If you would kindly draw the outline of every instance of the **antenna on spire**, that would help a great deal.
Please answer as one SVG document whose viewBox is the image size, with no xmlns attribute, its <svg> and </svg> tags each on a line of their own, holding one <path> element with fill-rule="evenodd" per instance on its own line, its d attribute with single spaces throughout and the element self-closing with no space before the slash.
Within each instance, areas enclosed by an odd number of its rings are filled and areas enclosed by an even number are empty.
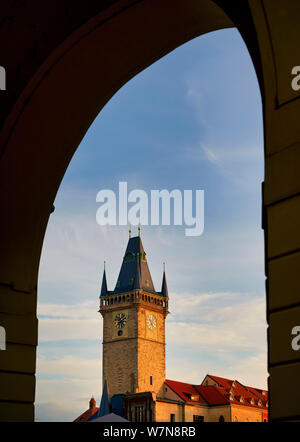
<svg viewBox="0 0 300 442">
<path fill-rule="evenodd" d="M 163 262 L 163 272 L 165 272 L 165 262 Z"/>
<path fill-rule="evenodd" d="M 131 228 L 129 228 L 129 238 L 131 238 L 131 234 L 132 232 Z"/>
<path fill-rule="evenodd" d="M 138 234 L 139 238 L 141 235 L 140 231 L 141 232 L 140 222 L 139 221 L 138 230 Z"/>
<path fill-rule="evenodd" d="M 106 261 L 104 259 L 104 271 L 105 269 Z"/>
</svg>

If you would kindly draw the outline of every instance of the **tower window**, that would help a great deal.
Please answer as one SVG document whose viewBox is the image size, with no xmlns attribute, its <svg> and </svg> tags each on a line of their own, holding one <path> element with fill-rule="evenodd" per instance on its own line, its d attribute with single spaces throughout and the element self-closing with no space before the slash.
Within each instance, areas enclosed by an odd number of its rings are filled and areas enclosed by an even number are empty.
<svg viewBox="0 0 300 442">
<path fill-rule="evenodd" d="M 153 385 L 153 379 L 151 375 L 150 378 L 150 385 Z"/>
</svg>

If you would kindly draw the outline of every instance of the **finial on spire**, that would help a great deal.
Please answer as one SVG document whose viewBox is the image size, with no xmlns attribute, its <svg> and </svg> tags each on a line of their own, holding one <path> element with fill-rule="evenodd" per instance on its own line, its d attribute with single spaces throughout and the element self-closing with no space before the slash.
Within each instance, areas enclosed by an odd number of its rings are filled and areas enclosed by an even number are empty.
<svg viewBox="0 0 300 442">
<path fill-rule="evenodd" d="M 106 261 L 104 259 L 104 271 L 106 266 Z"/>
<path fill-rule="evenodd" d="M 165 272 L 165 262 L 163 262 L 163 272 Z"/>
<path fill-rule="evenodd" d="M 132 232 L 131 228 L 129 228 L 129 238 L 131 238 L 131 234 Z"/>
<path fill-rule="evenodd" d="M 138 234 L 139 238 L 141 235 L 140 231 L 141 232 L 140 222 L 139 224 L 138 227 Z"/>
</svg>

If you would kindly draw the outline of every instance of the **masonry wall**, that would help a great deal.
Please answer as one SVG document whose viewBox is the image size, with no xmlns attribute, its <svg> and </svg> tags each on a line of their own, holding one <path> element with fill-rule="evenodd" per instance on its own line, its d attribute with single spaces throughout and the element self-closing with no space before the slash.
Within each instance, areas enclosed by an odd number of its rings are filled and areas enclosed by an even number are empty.
<svg viewBox="0 0 300 442">
<path fill-rule="evenodd" d="M 106 377 L 108 384 L 109 392 L 111 395 L 119 393 L 136 392 L 138 377 L 137 354 L 138 349 L 137 342 L 135 338 L 137 330 L 137 312 L 135 308 L 126 304 L 107 311 L 102 312 L 104 317 L 103 324 L 103 381 Z M 117 330 L 114 324 L 114 319 L 117 314 L 122 312 L 126 315 L 127 321 L 121 337 L 117 335 Z"/>
<path fill-rule="evenodd" d="M 208 422 L 219 422 L 220 417 L 223 416 L 224 418 L 224 422 L 231 422 L 231 414 L 230 405 L 223 405 L 219 406 L 209 407 L 208 414 Z"/>
<path fill-rule="evenodd" d="M 178 422 L 183 422 L 183 406 L 184 405 L 161 402 L 156 401 L 155 406 L 155 421 L 158 422 L 170 422 L 170 416 L 171 414 L 175 414 L 175 421 Z"/>
<path fill-rule="evenodd" d="M 138 383 L 138 392 L 152 391 L 161 396 L 163 395 L 163 390 L 165 378 L 165 322 L 162 310 L 144 308 L 140 307 L 138 313 Z M 147 316 L 151 314 L 156 317 L 157 325 L 152 331 L 146 326 Z M 152 378 L 152 386 L 150 383 L 150 375 Z"/>
<path fill-rule="evenodd" d="M 246 418 L 247 420 L 248 418 L 248 422 L 262 422 L 263 420 L 262 416 L 263 412 L 264 411 L 256 408 L 235 405 L 231 405 L 231 418 L 232 422 L 235 422 L 235 416 L 238 420 L 238 422 L 247 422 Z"/>
</svg>

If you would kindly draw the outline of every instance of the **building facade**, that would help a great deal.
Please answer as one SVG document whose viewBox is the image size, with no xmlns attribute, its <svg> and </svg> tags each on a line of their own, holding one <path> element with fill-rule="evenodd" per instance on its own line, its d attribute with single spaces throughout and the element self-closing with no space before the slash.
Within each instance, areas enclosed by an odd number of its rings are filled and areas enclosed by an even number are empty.
<svg viewBox="0 0 300 442">
<path fill-rule="evenodd" d="M 263 422 L 268 420 L 268 391 L 246 386 L 238 381 L 207 375 L 200 385 L 195 385 L 166 379 L 165 354 L 165 320 L 168 314 L 169 299 L 165 268 L 163 272 L 161 292 L 155 291 L 139 231 L 139 235 L 129 239 L 114 291 L 108 291 L 105 268 L 104 271 L 100 296 L 100 312 L 103 317 L 103 384 L 108 385 L 113 411 L 131 421 L 143 422 Z M 86 420 L 83 413 L 77 420 L 82 421 Z M 92 412 L 85 412 L 88 416 Z"/>
</svg>

